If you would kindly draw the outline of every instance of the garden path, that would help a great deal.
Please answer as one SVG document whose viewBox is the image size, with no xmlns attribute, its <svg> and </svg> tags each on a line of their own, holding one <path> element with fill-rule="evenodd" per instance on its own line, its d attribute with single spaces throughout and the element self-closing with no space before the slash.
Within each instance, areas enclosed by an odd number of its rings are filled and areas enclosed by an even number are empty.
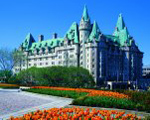
<svg viewBox="0 0 150 120">
<path fill-rule="evenodd" d="M 71 103 L 73 99 L 68 98 L 56 97 L 57 96 L 44 95 L 33 93 L 23 92 L 25 91 L 18 92 L 18 90 L 17 89 L 13 90 L 4 89 L 0 89 L 0 120 L 4 120 L 10 117 L 11 116 L 20 116 L 26 113 L 34 111 L 40 109 L 40 110 L 45 109 L 56 107 L 63 107 Z"/>
</svg>

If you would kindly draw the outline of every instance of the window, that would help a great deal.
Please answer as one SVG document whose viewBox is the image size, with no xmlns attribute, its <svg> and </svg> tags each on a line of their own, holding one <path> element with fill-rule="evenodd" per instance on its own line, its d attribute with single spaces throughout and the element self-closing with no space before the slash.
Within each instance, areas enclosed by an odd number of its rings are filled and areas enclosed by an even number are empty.
<svg viewBox="0 0 150 120">
<path fill-rule="evenodd" d="M 59 59 L 63 58 L 61 57 L 63 56 L 59 56 Z"/>
<path fill-rule="evenodd" d="M 92 66 L 93 67 L 95 67 L 93 63 Z"/>
<path fill-rule="evenodd" d="M 93 63 L 95 59 L 93 57 L 92 61 Z"/>
<path fill-rule="evenodd" d="M 74 55 L 70 55 L 70 58 L 73 58 Z"/>
<path fill-rule="evenodd" d="M 53 57 L 52 55 L 52 59 L 55 59 L 54 55 Z"/>
<path fill-rule="evenodd" d="M 93 52 L 92 54 L 94 57 L 95 53 L 95 52 Z"/>
<path fill-rule="evenodd" d="M 45 60 L 48 60 L 48 57 L 46 57 Z"/>
<path fill-rule="evenodd" d="M 70 52 L 73 52 L 75 50 L 71 49 Z"/>
<path fill-rule="evenodd" d="M 52 62 L 52 66 L 53 65 L 56 63 Z"/>
<path fill-rule="evenodd" d="M 38 59 L 41 61 L 42 61 L 42 58 Z"/>
<path fill-rule="evenodd" d="M 28 65 L 31 66 L 31 64 Z"/>
<path fill-rule="evenodd" d="M 37 66 L 36 62 L 35 64 L 34 62 L 34 66 Z"/>
<path fill-rule="evenodd" d="M 61 52 L 63 51 L 58 51 L 59 54 L 63 53 Z"/>
<path fill-rule="evenodd" d="M 42 65 L 42 63 L 39 64 Z"/>
<path fill-rule="evenodd" d="M 48 65 L 47 61 L 45 64 L 46 65 Z"/>
</svg>

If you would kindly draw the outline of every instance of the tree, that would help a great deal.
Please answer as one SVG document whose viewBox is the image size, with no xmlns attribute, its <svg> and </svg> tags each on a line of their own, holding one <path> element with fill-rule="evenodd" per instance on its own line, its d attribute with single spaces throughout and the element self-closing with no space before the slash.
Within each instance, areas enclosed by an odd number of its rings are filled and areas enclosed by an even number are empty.
<svg viewBox="0 0 150 120">
<path fill-rule="evenodd" d="M 78 88 L 83 87 L 93 87 L 95 85 L 93 76 L 89 73 L 89 71 L 85 69 L 80 67 L 76 67 L 70 66 L 71 67 L 63 66 L 53 66 L 51 67 L 40 68 L 32 67 L 30 68 L 22 71 L 18 74 L 17 75 L 17 80 L 20 81 L 21 84 L 25 85 L 29 85 L 30 82 L 32 84 L 30 85 L 47 86 L 55 86 L 72 87 Z"/>
<path fill-rule="evenodd" d="M 10 79 L 10 74 L 9 75 L 8 77 L 8 73 L 9 73 L 11 73 L 13 68 L 18 64 L 21 64 L 21 62 L 24 58 L 25 60 L 25 57 L 22 51 L 19 51 L 15 49 L 16 50 L 11 50 L 7 48 L 0 48 L 0 70 L 1 70 L 3 74 L 4 75 L 0 77 L 5 78 L 4 81 L 7 82 L 8 82 L 9 77 Z"/>
</svg>

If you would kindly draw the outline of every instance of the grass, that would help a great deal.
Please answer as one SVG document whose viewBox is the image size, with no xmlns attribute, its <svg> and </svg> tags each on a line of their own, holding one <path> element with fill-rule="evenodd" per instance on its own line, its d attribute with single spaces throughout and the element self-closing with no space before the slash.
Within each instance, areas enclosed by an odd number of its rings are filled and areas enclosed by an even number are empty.
<svg viewBox="0 0 150 120">
<path fill-rule="evenodd" d="M 132 110 L 136 110 L 149 112 L 149 103 L 148 105 L 149 101 L 145 102 L 147 104 L 142 104 L 144 103 L 140 101 L 139 102 L 135 101 L 136 97 L 134 96 L 137 96 L 138 98 L 136 99 L 142 99 L 138 97 L 138 94 L 135 95 L 130 98 L 117 98 L 105 96 L 88 96 L 88 93 L 86 92 L 81 92 L 65 90 L 60 90 L 48 89 L 44 89 L 38 88 L 40 89 L 34 88 L 30 88 L 32 89 L 25 90 L 25 91 L 37 93 L 49 95 L 59 96 L 63 97 L 72 98 L 74 99 L 72 103 L 74 105 L 90 106 L 95 107 L 101 107 L 112 108 L 116 108 Z M 140 97 L 142 97 L 141 95 Z M 144 99 L 146 98 L 142 98 Z"/>
<path fill-rule="evenodd" d="M 16 86 L 0 86 L 0 88 L 5 89 L 19 89 L 19 85 L 18 87 Z"/>
<path fill-rule="evenodd" d="M 123 98 L 118 98 L 120 99 L 111 97 L 103 96 L 83 96 L 85 97 L 80 97 L 74 100 L 72 104 L 75 105 L 87 106 L 98 107 L 114 108 L 128 109 L 132 110 L 130 109 L 134 110 L 136 105 L 135 103 L 130 100 Z"/>
<path fill-rule="evenodd" d="M 87 95 L 89 93 L 84 92 L 80 92 L 70 91 L 63 91 L 59 90 L 45 89 L 36 89 L 30 88 L 32 89 L 25 90 L 25 91 L 37 93 L 49 95 L 59 96 L 64 97 L 76 99 L 77 98 Z"/>
</svg>

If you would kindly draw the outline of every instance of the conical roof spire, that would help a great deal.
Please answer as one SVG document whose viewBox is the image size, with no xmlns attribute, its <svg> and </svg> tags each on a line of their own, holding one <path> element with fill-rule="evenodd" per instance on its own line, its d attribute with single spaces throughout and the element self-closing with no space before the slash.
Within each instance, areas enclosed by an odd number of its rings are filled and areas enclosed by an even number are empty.
<svg viewBox="0 0 150 120">
<path fill-rule="evenodd" d="M 119 38 L 119 42 L 122 47 L 124 44 L 124 43 L 128 43 L 129 41 L 129 37 L 130 37 L 127 27 L 126 28 L 125 23 L 123 19 L 122 14 L 119 14 L 118 20 L 116 25 L 115 30 L 113 35 Z"/>
<path fill-rule="evenodd" d="M 28 49 L 31 45 L 34 41 L 35 43 L 35 40 L 32 35 L 33 34 L 29 33 L 28 34 L 25 39 L 25 40 L 22 45 L 25 49 Z"/>
<path fill-rule="evenodd" d="M 86 6 L 85 4 L 82 16 L 82 19 L 85 21 L 89 21 L 90 19 L 88 13 L 88 11 Z"/>
<path fill-rule="evenodd" d="M 100 30 L 96 21 L 94 21 L 92 31 L 95 31 L 96 33 L 100 33 Z"/>
<path fill-rule="evenodd" d="M 121 13 L 120 12 L 118 19 L 116 27 L 119 31 L 120 30 L 124 29 L 125 25 L 123 18 Z"/>
<path fill-rule="evenodd" d="M 98 40 L 100 33 L 101 33 L 97 23 L 98 22 L 94 21 L 91 33 L 89 37 L 90 41 L 91 40 L 95 39 Z"/>
<path fill-rule="evenodd" d="M 35 41 L 31 33 L 28 33 L 25 39 L 25 40 L 35 42 Z"/>
</svg>

